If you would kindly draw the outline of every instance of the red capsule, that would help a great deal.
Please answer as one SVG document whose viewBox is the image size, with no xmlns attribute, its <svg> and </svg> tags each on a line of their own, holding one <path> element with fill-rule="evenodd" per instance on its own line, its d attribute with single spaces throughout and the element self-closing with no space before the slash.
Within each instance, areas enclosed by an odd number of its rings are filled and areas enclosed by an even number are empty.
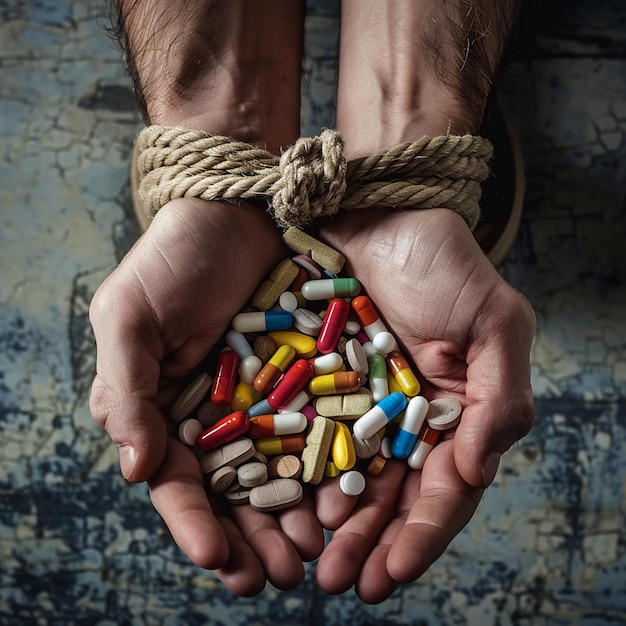
<svg viewBox="0 0 626 626">
<path fill-rule="evenodd" d="M 237 411 L 228 415 L 220 420 L 215 424 L 204 430 L 195 440 L 195 445 L 201 452 L 208 452 L 219 448 L 245 434 L 249 428 L 249 418 L 243 411 Z"/>
<path fill-rule="evenodd" d="M 327 354 L 336 350 L 340 338 L 344 330 L 350 311 L 350 305 L 344 298 L 334 298 L 330 302 L 323 320 L 322 326 L 317 341 L 317 348 L 320 353 Z"/>
<path fill-rule="evenodd" d="M 229 405 L 232 401 L 238 373 L 239 357 L 233 350 L 225 349 L 219 355 L 215 376 L 212 383 L 210 399 L 214 404 L 221 406 Z"/>
<path fill-rule="evenodd" d="M 314 367 L 307 359 L 299 359 L 291 366 L 283 376 L 267 399 L 268 403 L 272 409 L 279 410 L 285 407 L 296 397 L 298 393 L 304 389 L 314 373 Z"/>
</svg>

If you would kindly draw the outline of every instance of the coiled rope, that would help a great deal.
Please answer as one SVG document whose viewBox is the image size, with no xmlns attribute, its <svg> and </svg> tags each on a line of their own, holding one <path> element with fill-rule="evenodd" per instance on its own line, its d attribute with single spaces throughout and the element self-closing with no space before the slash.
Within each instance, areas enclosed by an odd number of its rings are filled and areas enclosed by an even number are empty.
<svg viewBox="0 0 626 626">
<path fill-rule="evenodd" d="M 305 227 L 318 218 L 334 216 L 338 211 L 372 207 L 409 208 L 413 209 L 446 207 L 460 214 L 472 230 L 476 225 L 480 212 L 481 184 L 489 174 L 488 164 L 493 152 L 492 144 L 483 137 L 446 135 L 403 144 L 376 154 L 346 162 L 343 153 L 343 140 L 336 130 L 324 130 L 319 136 L 299 139 L 279 156 L 250 144 L 227 137 L 182 128 L 153 125 L 142 130 L 137 140 L 139 183 L 138 195 L 143 208 L 152 216 L 170 200 L 183 197 L 196 197 L 208 200 L 265 200 L 276 222 L 284 228 L 292 226 Z"/>
</svg>

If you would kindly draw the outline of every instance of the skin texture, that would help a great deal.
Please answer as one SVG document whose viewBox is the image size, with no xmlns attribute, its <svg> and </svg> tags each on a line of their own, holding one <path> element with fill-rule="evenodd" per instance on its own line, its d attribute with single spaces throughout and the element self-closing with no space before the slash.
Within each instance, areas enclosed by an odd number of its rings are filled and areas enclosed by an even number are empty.
<svg viewBox="0 0 626 626">
<path fill-rule="evenodd" d="M 534 417 L 529 379 L 529 354 L 535 318 L 527 301 L 502 280 L 481 251 L 462 219 L 447 209 L 394 212 L 372 210 L 347 213 L 321 226 L 320 236 L 347 256 L 346 275 L 358 276 L 421 375 L 425 397 L 456 396 L 465 407 L 461 425 L 433 450 L 422 472 L 410 470 L 405 463 L 390 461 L 378 477 L 370 478 L 362 496 L 346 497 L 335 482 L 324 482 L 297 507 L 277 514 L 262 514 L 246 506 L 223 509 L 208 499 L 196 457 L 177 440 L 167 409 L 232 319 L 279 260 L 288 255 L 275 224 L 257 207 L 181 198 L 163 207 L 141 239 L 95 294 L 90 313 L 99 353 L 90 406 L 95 420 L 119 447 L 122 474 L 131 482 L 148 481 L 152 501 L 181 549 L 199 566 L 213 570 L 233 593 L 244 596 L 258 594 L 268 581 L 281 590 L 297 586 L 305 577 L 302 562 L 316 558 L 323 550 L 322 526 L 335 531 L 317 566 L 317 583 L 327 593 L 340 593 L 353 586 L 364 602 L 382 602 L 399 585 L 419 578 L 470 520 L 485 489 L 494 478 L 500 455 L 529 431 Z M 283 0 L 263 4 L 123 0 L 118 3 L 132 72 L 148 122 L 184 126 L 228 135 L 277 151 L 298 136 L 302 3 Z M 345 140 L 348 159 L 405 141 L 448 132 L 475 132 L 480 123 L 514 12 L 501 11 L 496 1 L 443 3 L 352 0 L 343 4 L 337 125 Z M 458 95 L 466 88 L 474 95 L 469 109 Z M 439 25 L 432 32 L 421 27 L 428 22 Z"/>
</svg>

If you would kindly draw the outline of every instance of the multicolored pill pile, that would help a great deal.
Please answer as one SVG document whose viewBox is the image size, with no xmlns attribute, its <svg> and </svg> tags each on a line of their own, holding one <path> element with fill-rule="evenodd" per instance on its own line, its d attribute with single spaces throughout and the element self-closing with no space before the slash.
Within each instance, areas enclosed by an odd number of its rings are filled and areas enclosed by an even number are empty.
<svg viewBox="0 0 626 626">
<path fill-rule="evenodd" d="M 235 315 L 213 374 L 201 372 L 180 395 L 170 410 L 170 418 L 179 424 L 179 439 L 195 450 L 211 491 L 222 494 L 230 504 L 247 503 L 259 511 L 276 511 L 299 503 L 303 496 L 303 484 L 318 485 L 324 477 L 339 477 L 342 492 L 355 497 L 365 489 L 367 475 L 379 475 L 389 458 L 405 459 L 410 467 L 419 471 L 443 431 L 458 426 L 463 408 L 455 398 L 439 398 L 429 402 L 420 394 L 420 383 L 396 341 L 356 278 L 338 277 L 346 260 L 341 254 L 296 227 L 288 229 L 282 237 L 295 256 L 280 263 L 252 297 L 250 309 Z"/>
</svg>

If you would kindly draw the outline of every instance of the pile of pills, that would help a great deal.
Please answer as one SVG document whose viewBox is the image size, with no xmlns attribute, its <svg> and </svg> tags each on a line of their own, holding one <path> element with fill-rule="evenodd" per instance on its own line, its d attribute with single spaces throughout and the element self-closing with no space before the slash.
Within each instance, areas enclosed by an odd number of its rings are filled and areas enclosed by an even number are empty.
<svg viewBox="0 0 626 626">
<path fill-rule="evenodd" d="M 455 398 L 441 398 L 429 402 L 420 394 L 420 383 L 396 341 L 356 278 L 338 278 L 345 260 L 341 254 L 297 228 L 289 228 L 282 237 L 295 256 L 280 263 L 254 294 L 249 308 L 234 317 L 214 372 L 201 371 L 182 393 L 170 410 L 170 418 L 179 424 L 179 438 L 196 452 L 210 490 L 223 495 L 230 504 L 247 503 L 259 511 L 276 511 L 299 503 L 303 495 L 303 484 L 318 485 L 324 477 L 338 477 L 341 490 L 349 496 L 357 496 L 365 489 L 366 475 L 378 475 L 389 458 L 405 459 L 411 468 L 419 470 L 443 431 L 456 427 L 461 417 L 461 405 Z"/>
</svg>

